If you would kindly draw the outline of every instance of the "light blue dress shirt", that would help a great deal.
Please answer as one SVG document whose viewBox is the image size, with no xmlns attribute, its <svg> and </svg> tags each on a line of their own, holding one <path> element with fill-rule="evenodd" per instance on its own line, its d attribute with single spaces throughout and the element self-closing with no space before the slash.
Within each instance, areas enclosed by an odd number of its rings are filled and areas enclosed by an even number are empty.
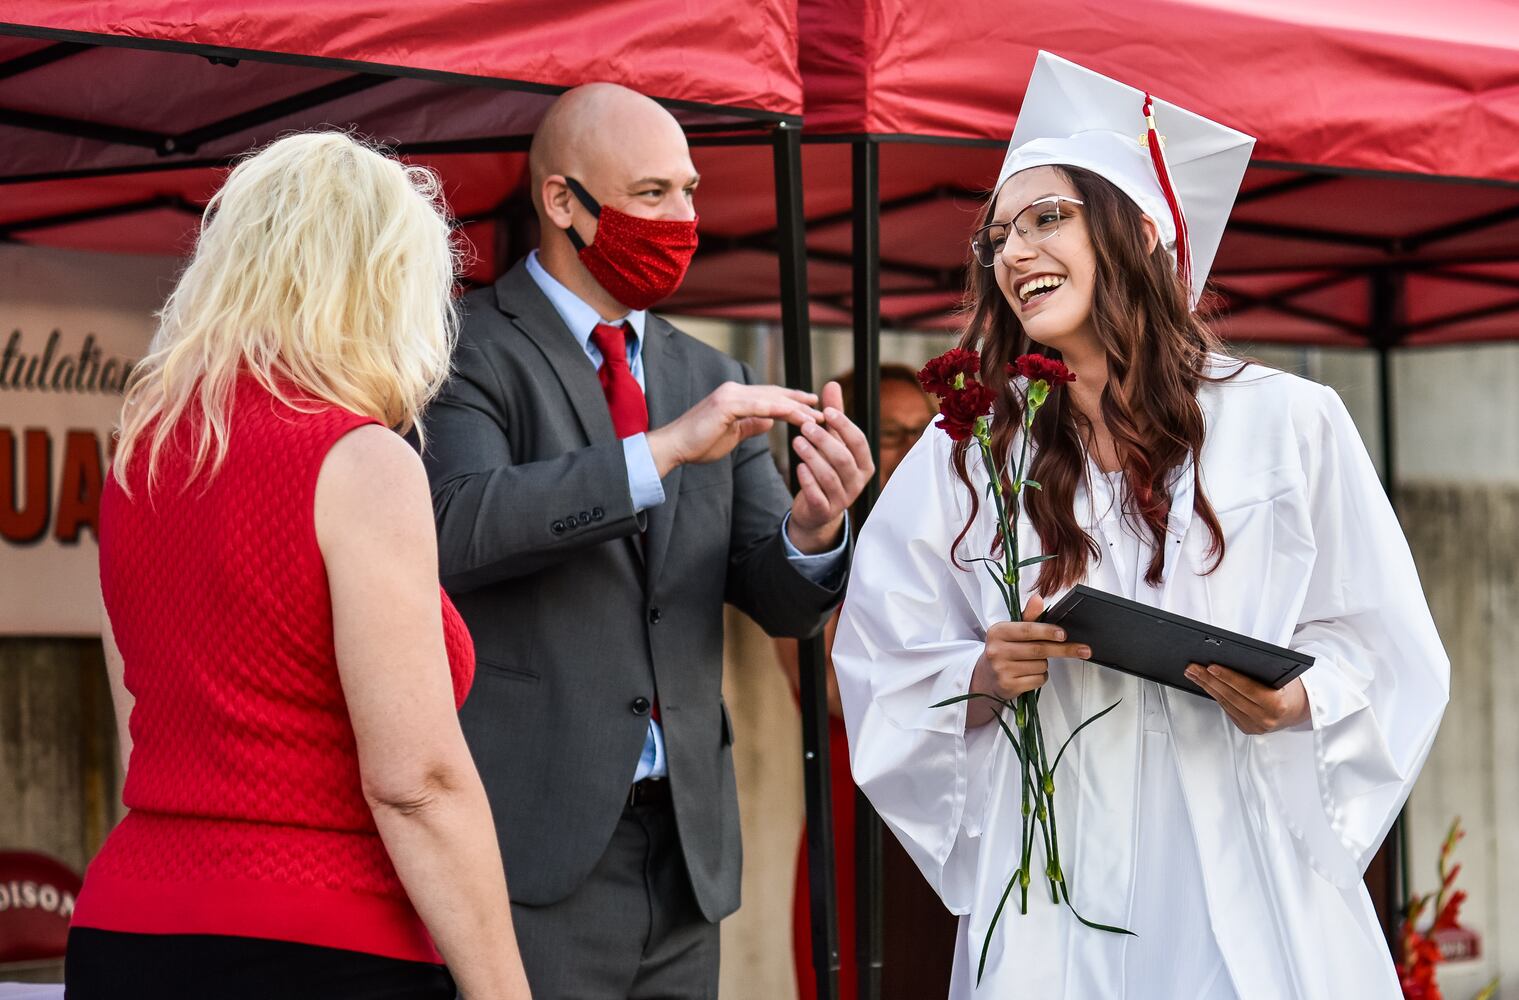
<svg viewBox="0 0 1519 1000">
<path fill-rule="evenodd" d="M 628 361 L 631 372 L 641 388 L 646 388 L 641 349 L 647 318 L 645 310 L 631 310 L 621 319 L 607 320 L 543 268 L 534 249 L 525 262 L 527 271 L 550 301 L 596 370 L 600 369 L 604 357 L 591 338 L 598 323 L 626 323 L 633 333 L 628 342 Z M 664 503 L 665 495 L 645 433 L 622 439 L 628 474 L 628 484 L 635 511 L 641 511 Z M 824 586 L 837 579 L 842 566 L 845 541 L 826 554 L 806 555 L 795 548 L 786 532 L 783 520 L 781 537 L 789 559 L 798 572 L 814 583 Z M 651 718 L 645 743 L 633 779 L 662 778 L 668 775 L 661 724 Z M 846 514 L 845 539 L 849 528 Z"/>
</svg>

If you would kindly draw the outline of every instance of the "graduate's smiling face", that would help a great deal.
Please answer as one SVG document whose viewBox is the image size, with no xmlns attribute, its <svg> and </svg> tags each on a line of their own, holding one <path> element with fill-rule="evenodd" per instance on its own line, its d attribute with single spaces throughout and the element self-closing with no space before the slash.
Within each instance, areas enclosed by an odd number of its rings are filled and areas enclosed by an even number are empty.
<svg viewBox="0 0 1519 1000">
<path fill-rule="evenodd" d="M 993 265 L 997 284 L 1028 336 L 1037 343 L 1059 350 L 1076 338 L 1096 340 L 1091 319 L 1097 270 L 1095 250 L 1081 204 L 1081 195 L 1063 171 L 1043 165 L 1014 174 L 1000 189 L 989 222 L 1009 224 Z"/>
</svg>

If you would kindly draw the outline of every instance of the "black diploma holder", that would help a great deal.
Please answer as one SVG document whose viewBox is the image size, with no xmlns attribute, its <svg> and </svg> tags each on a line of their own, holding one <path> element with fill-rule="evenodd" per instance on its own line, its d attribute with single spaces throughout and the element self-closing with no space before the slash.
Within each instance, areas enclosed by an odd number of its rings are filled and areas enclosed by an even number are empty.
<svg viewBox="0 0 1519 1000">
<path fill-rule="evenodd" d="M 1204 697 L 1212 697 L 1183 674 L 1190 663 L 1222 665 L 1278 690 L 1313 665 L 1314 657 L 1081 585 L 1077 585 L 1040 616 L 1039 621 L 1061 626 L 1067 633 L 1067 641 L 1085 644 L 1093 651 L 1089 661 Z"/>
</svg>

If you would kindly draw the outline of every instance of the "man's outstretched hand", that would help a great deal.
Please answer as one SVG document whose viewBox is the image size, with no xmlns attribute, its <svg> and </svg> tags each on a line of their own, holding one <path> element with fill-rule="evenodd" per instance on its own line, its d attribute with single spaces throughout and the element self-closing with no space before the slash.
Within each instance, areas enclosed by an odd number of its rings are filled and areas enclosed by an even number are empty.
<svg viewBox="0 0 1519 1000">
<path fill-rule="evenodd" d="M 744 439 L 768 432 L 777 419 L 797 426 L 822 419 L 823 414 L 812 406 L 819 400 L 816 394 L 770 385 L 751 385 L 729 382 L 723 384 L 671 423 L 648 432 L 647 441 L 661 479 L 678 465 L 707 463 L 723 458 Z"/>
<path fill-rule="evenodd" d="M 836 547 L 841 538 L 844 514 L 876 472 L 869 445 L 862 431 L 843 413 L 841 388 L 837 382 L 828 382 L 822 393 L 823 423 L 809 420 L 800 424 L 801 432 L 794 440 L 793 447 L 800 462 L 797 468 L 798 492 L 794 499 L 787 531 L 792 543 L 804 554 L 822 553 Z"/>
</svg>

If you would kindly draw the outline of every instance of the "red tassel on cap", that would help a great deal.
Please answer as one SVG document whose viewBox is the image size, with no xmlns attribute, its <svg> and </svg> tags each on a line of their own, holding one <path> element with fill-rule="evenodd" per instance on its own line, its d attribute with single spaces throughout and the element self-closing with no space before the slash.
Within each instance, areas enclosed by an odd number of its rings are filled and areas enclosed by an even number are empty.
<svg viewBox="0 0 1519 1000">
<path fill-rule="evenodd" d="M 1186 224 L 1179 201 L 1175 194 L 1165 161 L 1153 114 L 1151 95 L 1147 91 L 1144 96 L 1143 112 L 1148 127 L 1147 146 L 1162 190 L 1166 198 L 1172 214 L 1175 227 L 1178 270 L 1184 285 L 1190 292 L 1191 286 L 1190 253 Z"/>
</svg>

